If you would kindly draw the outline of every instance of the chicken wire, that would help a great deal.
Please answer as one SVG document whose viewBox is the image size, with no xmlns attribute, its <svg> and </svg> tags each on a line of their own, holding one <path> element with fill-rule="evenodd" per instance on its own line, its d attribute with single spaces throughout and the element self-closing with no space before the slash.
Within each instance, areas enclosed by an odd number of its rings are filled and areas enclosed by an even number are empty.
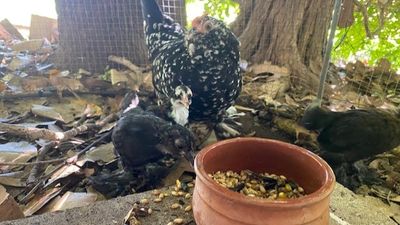
<svg viewBox="0 0 400 225">
<path fill-rule="evenodd" d="M 49 19 L 38 16 L 32 15 L 30 39 L 45 37 L 49 39 L 54 38 L 54 32 L 58 22 L 59 44 L 54 59 L 59 68 L 74 71 L 82 68 L 92 72 L 102 73 L 109 62 L 107 58 L 111 55 L 123 56 L 139 65 L 147 65 L 147 49 L 144 42 L 143 25 L 143 20 L 141 11 L 140 0 L 55 0 L 59 20 L 49 21 L 40 27 L 41 22 Z M 400 78 L 393 70 L 389 70 L 386 63 L 376 67 L 368 67 L 359 62 L 354 64 L 349 64 L 344 68 L 331 67 L 328 73 L 327 85 L 334 87 L 347 84 L 346 92 L 356 92 L 358 100 L 363 96 L 375 96 L 384 100 L 389 99 L 397 104 L 400 100 L 396 98 L 400 93 Z M 186 22 L 185 0 L 158 0 L 163 11 L 184 26 Z M 250 2 L 246 8 L 241 9 L 246 18 L 237 25 L 244 31 L 254 8 L 254 0 L 240 0 Z M 345 102 L 349 100 L 341 89 L 334 97 Z M 305 82 L 294 75 L 291 81 L 310 89 Z M 264 46 L 270 41 L 261 39 L 260 47 Z M 355 101 L 353 97 L 350 101 L 354 104 L 363 105 L 361 101 Z M 21 31 L 20 26 L 16 26 Z M 3 6 L 7 7 L 6 2 Z"/>
<path fill-rule="evenodd" d="M 56 63 L 61 69 L 76 70 L 82 68 L 92 72 L 103 72 L 108 63 L 107 59 L 109 55 L 114 55 L 124 57 L 130 60 L 135 64 L 142 65 L 147 63 L 147 49 L 144 41 L 143 26 L 143 21 L 140 0 L 56 0 L 56 8 L 58 15 L 58 24 L 60 44 L 56 56 Z M 186 17 L 184 0 L 158 0 L 163 11 L 181 24 L 186 25 Z"/>
<path fill-rule="evenodd" d="M 396 54 L 393 48 L 393 52 L 383 56 L 381 60 L 377 62 L 374 66 L 370 66 L 368 60 L 363 59 L 363 55 L 356 55 L 351 62 L 347 63 L 340 61 L 331 60 L 325 85 L 330 87 L 331 92 L 330 99 L 340 108 L 352 106 L 360 107 L 371 106 L 381 106 L 387 103 L 395 105 L 400 105 L 400 75 L 397 69 L 392 67 L 390 62 L 386 60 L 386 57 Z M 236 0 L 240 3 L 245 2 L 246 7 L 241 7 L 241 14 L 245 15 L 243 20 L 238 23 L 234 22 L 233 25 L 240 28 L 238 30 L 245 30 L 255 8 L 255 0 Z M 290 79 L 292 84 L 302 87 L 306 90 L 315 90 L 319 87 L 311 87 L 308 81 L 294 75 Z M 353 17 L 346 15 L 340 15 L 341 28 L 351 25 L 354 21 Z M 342 44 L 347 41 L 346 34 L 339 38 L 338 42 L 334 43 L 332 54 L 338 51 L 338 47 Z M 262 39 L 259 44 L 260 49 L 267 48 L 270 41 Z M 353 52 L 358 52 L 360 49 L 352 49 Z M 346 13 L 353 13 L 353 11 L 346 11 Z M 291 51 L 291 47 L 288 46 L 288 50 Z"/>
</svg>

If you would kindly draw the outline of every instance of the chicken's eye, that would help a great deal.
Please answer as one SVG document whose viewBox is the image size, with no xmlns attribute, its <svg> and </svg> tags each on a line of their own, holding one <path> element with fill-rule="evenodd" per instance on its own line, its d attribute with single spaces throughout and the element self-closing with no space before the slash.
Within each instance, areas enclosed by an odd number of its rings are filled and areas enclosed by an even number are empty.
<svg viewBox="0 0 400 225">
<path fill-rule="evenodd" d="M 206 21 L 208 22 L 205 22 L 203 26 L 205 31 L 208 32 L 214 28 L 214 26 L 212 22 L 210 21 Z"/>
<path fill-rule="evenodd" d="M 182 139 L 176 139 L 175 142 L 175 147 L 179 150 L 183 149 L 185 147 L 184 142 Z"/>
</svg>

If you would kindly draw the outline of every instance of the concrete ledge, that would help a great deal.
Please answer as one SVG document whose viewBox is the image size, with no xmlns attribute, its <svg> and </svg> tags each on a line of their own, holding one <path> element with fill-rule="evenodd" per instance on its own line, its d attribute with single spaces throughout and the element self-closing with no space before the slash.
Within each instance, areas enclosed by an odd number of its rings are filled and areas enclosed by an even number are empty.
<svg viewBox="0 0 400 225">
<path fill-rule="evenodd" d="M 124 217 L 130 209 L 134 202 L 143 198 L 154 199 L 150 192 L 142 193 L 95 203 L 85 207 L 72 209 L 60 212 L 48 213 L 28 218 L 0 223 L 0 225 L 95 225 L 111 225 L 116 224 L 121 225 Z M 400 208 L 393 212 L 387 205 L 380 200 L 372 197 L 365 197 L 356 195 L 341 185 L 337 184 L 331 200 L 331 225 L 396 225 L 398 224 L 389 218 L 397 213 L 400 213 Z M 147 217 L 141 218 L 142 225 L 165 225 L 177 217 L 183 217 L 187 225 L 194 225 L 193 219 L 191 213 L 186 213 L 182 210 L 170 210 L 168 207 L 178 200 L 175 198 L 167 197 L 163 202 L 155 205 L 153 214 Z M 188 204 L 188 200 L 181 198 Z"/>
<path fill-rule="evenodd" d="M 400 207 L 397 205 L 395 205 L 391 208 L 386 204 L 379 199 L 369 196 L 360 196 L 355 194 L 348 189 L 337 183 L 331 199 L 331 203 L 330 207 L 331 211 L 331 225 L 398 225 L 390 217 L 395 215 L 397 212 L 400 216 Z"/>
</svg>

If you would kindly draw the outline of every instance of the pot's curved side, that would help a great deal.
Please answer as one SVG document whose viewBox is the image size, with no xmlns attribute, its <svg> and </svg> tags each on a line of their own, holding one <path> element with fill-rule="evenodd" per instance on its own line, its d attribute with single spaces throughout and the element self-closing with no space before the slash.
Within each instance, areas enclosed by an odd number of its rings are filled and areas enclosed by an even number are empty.
<svg viewBox="0 0 400 225">
<path fill-rule="evenodd" d="M 254 138 L 238 138 L 217 143 L 207 147 L 200 152 L 195 160 L 196 182 L 193 197 L 193 211 L 195 220 L 198 225 L 306 225 L 329 225 L 329 206 L 330 196 L 333 190 L 335 182 L 333 173 L 330 167 L 324 161 L 314 154 L 310 153 L 306 150 L 290 144 L 273 140 Z M 302 167 L 307 175 L 304 179 L 310 174 L 310 171 L 318 171 L 318 182 L 314 179 L 310 182 L 322 184 L 315 192 L 305 197 L 296 200 L 280 201 L 273 201 L 263 200 L 256 198 L 250 198 L 221 187 L 209 178 L 206 171 L 211 172 L 217 163 L 221 163 L 228 162 L 229 166 L 225 168 L 236 170 L 246 165 L 250 166 L 249 154 L 254 156 L 258 161 L 271 162 L 271 155 L 282 164 L 288 163 L 281 168 L 289 168 L 295 162 Z M 247 164 L 243 165 L 236 164 L 232 161 L 233 157 L 237 157 L 241 161 L 246 161 Z M 271 151 L 267 154 L 259 154 L 259 149 L 262 151 Z M 247 147 L 246 153 L 242 152 L 243 147 Z M 285 163 L 285 159 L 291 160 Z M 222 169 L 219 165 L 217 170 Z M 248 145 L 254 145 L 252 148 Z"/>
<path fill-rule="evenodd" d="M 232 201 L 217 194 L 207 187 L 204 184 L 201 180 L 196 178 L 196 186 L 194 190 L 192 203 L 194 216 L 197 225 L 278 225 L 329 225 L 329 206 L 330 196 L 328 196 L 324 199 L 311 205 L 305 205 L 301 207 L 286 207 L 282 208 L 278 205 L 274 206 L 256 207 L 251 207 L 251 205 L 245 205 Z"/>
</svg>

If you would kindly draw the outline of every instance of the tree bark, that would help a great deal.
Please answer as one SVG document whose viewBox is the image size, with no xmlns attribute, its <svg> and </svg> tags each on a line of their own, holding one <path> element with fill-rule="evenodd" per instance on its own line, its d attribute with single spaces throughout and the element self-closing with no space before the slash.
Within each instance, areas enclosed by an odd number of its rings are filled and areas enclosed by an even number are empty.
<svg viewBox="0 0 400 225">
<path fill-rule="evenodd" d="M 252 62 L 259 63 L 266 61 L 270 61 L 274 64 L 287 67 L 291 70 L 293 84 L 300 84 L 317 91 L 319 84 L 319 75 L 322 65 L 323 52 L 327 39 L 327 33 L 331 19 L 333 7 L 333 0 L 281 0 L 277 1 L 271 0 L 237 0 L 241 5 L 241 13 L 236 21 L 232 26 L 233 31 L 239 38 L 241 42 L 241 53 L 243 58 Z"/>
</svg>

